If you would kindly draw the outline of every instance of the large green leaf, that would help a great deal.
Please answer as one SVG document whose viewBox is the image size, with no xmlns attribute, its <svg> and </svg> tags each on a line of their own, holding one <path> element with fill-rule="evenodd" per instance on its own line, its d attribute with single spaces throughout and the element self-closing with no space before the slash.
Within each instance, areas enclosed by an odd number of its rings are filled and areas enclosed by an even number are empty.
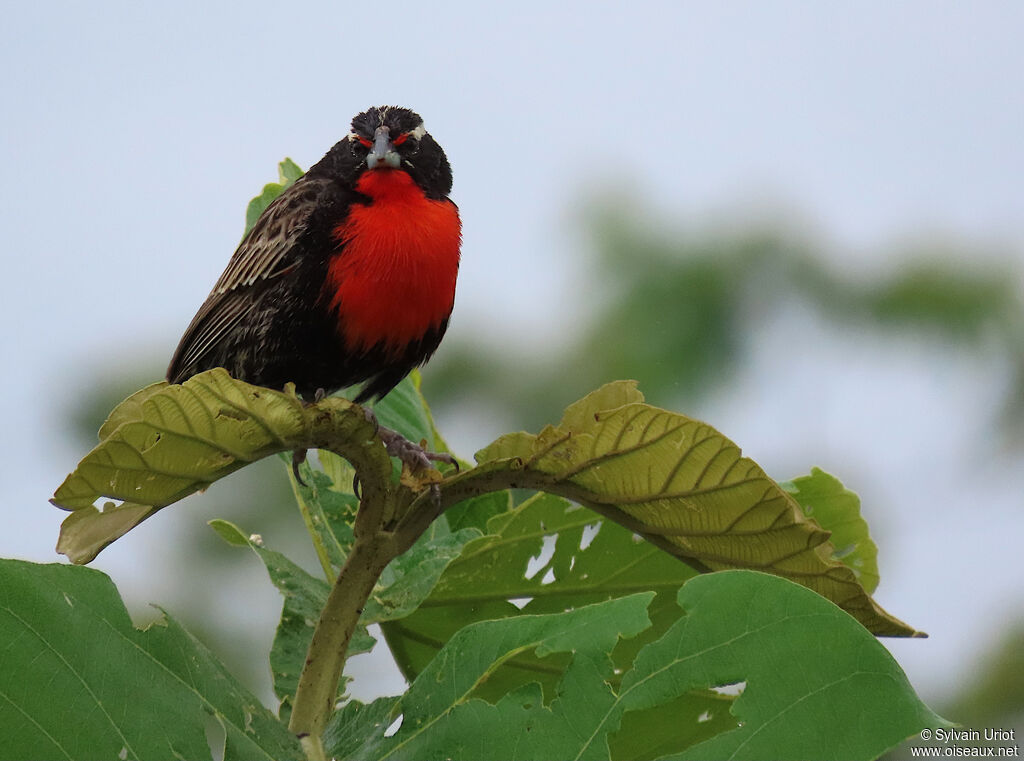
<svg viewBox="0 0 1024 761">
<path fill-rule="evenodd" d="M 205 727 L 206 718 L 213 715 L 226 732 L 226 761 L 246 759 L 299 759 L 303 753 L 288 730 L 227 672 L 219 661 L 169 616 L 143 631 L 134 628 L 112 582 L 99 571 L 63 565 L 41 565 L 0 559 L 0 738 L 0 759 L 130 759 L 211 758 Z"/>
<path fill-rule="evenodd" d="M 336 715 L 325 737 L 329 750 L 340 758 L 561 759 L 651 758 L 665 751 L 673 758 L 872 759 L 925 727 L 945 726 L 945 722 L 920 702 L 892 657 L 859 623 L 823 597 L 780 577 L 749 571 L 732 571 L 694 577 L 679 590 L 678 603 L 685 612 L 659 639 L 645 646 L 617 682 L 612 654 L 619 639 L 637 636 L 650 626 L 644 613 L 654 594 L 641 593 L 564 612 L 480 622 L 464 628 L 448 641 L 403 697 L 382 699 L 367 706 L 353 701 Z M 569 661 L 552 699 L 546 701 L 540 684 L 528 683 L 493 701 L 480 699 L 480 687 L 502 664 L 525 650 L 536 650 L 539 657 L 562 653 Z M 695 745 L 683 713 L 662 713 L 663 723 L 652 737 L 633 715 L 665 708 L 681 710 L 679 700 L 696 690 L 744 683 L 739 699 L 707 709 L 706 722 L 730 707 L 735 718 Z"/>
<path fill-rule="evenodd" d="M 679 586 L 696 572 L 646 542 L 638 542 L 630 531 L 560 497 L 539 493 L 514 509 L 489 519 L 486 535 L 467 544 L 460 556 L 449 565 L 436 587 L 417 612 L 382 628 L 402 672 L 410 679 L 422 671 L 447 640 L 462 627 L 476 621 L 559 611 L 641 591 L 658 592 L 652 611 L 662 631 L 672 622 L 655 615 L 667 608 L 676 616 L 680 613 L 674 599 Z M 501 695 L 527 681 L 538 680 L 548 691 L 555 687 L 565 659 L 539 661 L 532 653 L 524 652 L 506 661 L 482 686 L 490 697 Z M 623 644 L 627 652 L 617 665 L 629 665 L 639 645 L 633 640 Z"/>
<path fill-rule="evenodd" d="M 825 758 L 874 759 L 925 727 L 951 726 L 922 703 L 889 652 L 841 609 L 801 587 L 773 576 L 746 571 L 732 571 L 694 578 L 680 590 L 679 603 L 687 612 L 662 639 L 640 651 L 632 671 L 622 679 L 615 711 L 609 711 L 607 723 L 617 722 L 616 711 L 656 706 L 685 689 L 745 683 L 745 687 L 731 709 L 742 725 L 692 747 L 675 758 L 698 759 Z"/>
<path fill-rule="evenodd" d="M 795 500 L 750 459 L 742 457 L 739 447 L 707 424 L 645 404 L 633 382 L 618 382 L 606 385 L 568 408 L 558 426 L 548 426 L 536 435 L 520 433 L 503 436 L 476 455 L 481 467 L 452 479 L 452 492 L 474 493 L 475 483 L 533 488 L 559 494 L 594 509 L 696 567 L 711 570 L 749 567 L 795 580 L 842 606 L 876 635 L 915 636 L 915 630 L 887 613 L 872 599 L 851 569 L 835 559 L 828 532 L 804 514 Z"/>
<path fill-rule="evenodd" d="M 450 564 L 432 593 L 411 616 L 382 625 L 383 632 L 401 670 L 411 680 L 424 670 L 439 650 L 459 629 L 478 621 L 562 611 L 642 591 L 656 592 L 648 611 L 653 625 L 633 638 L 620 640 L 611 653 L 616 672 L 609 678 L 613 685 L 629 667 L 640 647 L 662 635 L 682 613 L 675 600 L 679 586 L 696 572 L 613 522 L 606 521 L 593 512 L 552 495 L 538 494 L 509 512 L 496 515 L 488 522 L 488 535 L 467 544 L 460 557 Z M 474 696 L 494 701 L 532 681 L 540 684 L 548 698 L 553 697 L 569 659 L 564 653 L 540 656 L 526 649 L 503 661 L 475 691 Z M 673 738 L 680 738 L 684 725 L 692 742 L 710 736 L 733 723 L 727 711 L 718 710 L 729 699 L 709 691 L 682 696 L 675 707 Z M 635 723 L 656 726 L 663 717 L 655 713 L 635 716 Z M 713 711 L 715 721 L 698 720 Z"/>
<path fill-rule="evenodd" d="M 632 636 L 649 626 L 645 608 L 652 595 L 643 593 L 558 614 L 481 622 L 465 628 L 453 637 L 401 699 L 386 698 L 367 707 L 353 701 L 336 714 L 325 736 L 325 746 L 336 757 L 359 759 L 406 758 L 491 759 L 550 758 L 575 758 L 580 746 L 580 726 L 586 726 L 586 719 L 563 710 L 580 708 L 572 699 L 586 698 L 587 715 L 606 706 L 611 695 L 602 679 L 613 671 L 608 654 L 621 636 Z M 536 649 L 541 656 L 552 653 L 571 653 L 575 656 L 564 680 L 569 696 L 549 708 L 544 705 L 539 686 L 529 685 L 505 697 L 495 706 L 472 696 L 476 688 L 502 661 L 526 649 Z M 391 737 L 386 737 L 385 708 L 388 723 L 402 716 L 401 727 Z M 355 721 L 363 727 L 362 732 L 353 728 Z"/>
</svg>

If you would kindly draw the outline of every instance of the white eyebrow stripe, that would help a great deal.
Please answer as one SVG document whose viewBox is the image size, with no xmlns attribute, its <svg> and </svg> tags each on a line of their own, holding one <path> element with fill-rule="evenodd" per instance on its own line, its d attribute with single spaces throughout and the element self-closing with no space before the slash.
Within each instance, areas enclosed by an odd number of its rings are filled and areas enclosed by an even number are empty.
<svg viewBox="0 0 1024 761">
<path fill-rule="evenodd" d="M 418 126 L 409 133 L 411 137 L 420 140 L 426 133 L 426 129 L 424 123 L 420 122 Z"/>
</svg>

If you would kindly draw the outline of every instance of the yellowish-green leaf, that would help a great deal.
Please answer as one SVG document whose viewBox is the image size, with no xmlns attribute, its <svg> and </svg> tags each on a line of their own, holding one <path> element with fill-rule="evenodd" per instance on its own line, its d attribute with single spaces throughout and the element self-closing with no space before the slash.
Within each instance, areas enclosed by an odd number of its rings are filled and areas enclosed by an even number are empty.
<svg viewBox="0 0 1024 761">
<path fill-rule="evenodd" d="M 249 463 L 277 452 L 332 443 L 343 448 L 360 446 L 374 437 L 374 428 L 357 406 L 343 399 L 330 398 L 314 405 L 306 405 L 293 394 L 278 392 L 234 380 L 221 368 L 199 374 L 180 385 L 155 384 L 133 395 L 115 409 L 100 431 L 100 442 L 55 492 L 52 503 L 75 512 L 63 525 L 58 549 L 77 563 L 89 562 L 102 548 L 159 509 L 197 491 Z M 382 448 L 377 447 L 375 465 L 385 480 L 391 464 Z M 124 504 L 107 506 L 101 511 L 93 505 L 102 498 L 121 500 Z"/>
<path fill-rule="evenodd" d="M 83 564 L 90 562 L 106 546 L 132 529 L 159 509 L 149 505 L 143 505 L 127 502 L 117 505 L 108 501 L 102 511 L 91 505 L 76 510 L 63 521 L 56 549 L 58 553 L 66 555 L 72 563 Z"/>
<path fill-rule="evenodd" d="M 815 467 L 809 476 L 804 476 L 780 484 L 798 503 L 806 516 L 829 530 L 832 536 L 830 540 L 835 549 L 832 557 L 851 569 L 868 593 L 873 593 L 878 586 L 877 547 L 869 535 L 867 523 L 860 515 L 860 499 L 854 492 L 847 490 L 837 478 Z"/>
<path fill-rule="evenodd" d="M 540 489 L 565 496 L 587 506 L 652 541 L 656 545 L 703 570 L 746 568 L 777 574 L 810 588 L 842 607 L 876 635 L 911 636 L 919 633 L 878 606 L 850 568 L 835 559 L 829 533 L 804 514 L 795 500 L 750 459 L 742 456 L 738 446 L 707 424 L 645 404 L 633 382 L 617 382 L 604 386 L 568 408 L 560 425 L 546 427 L 537 435 L 521 433 L 504 436 L 476 455 L 481 467 L 453 480 L 468 487 L 475 476 L 517 487 Z"/>
</svg>

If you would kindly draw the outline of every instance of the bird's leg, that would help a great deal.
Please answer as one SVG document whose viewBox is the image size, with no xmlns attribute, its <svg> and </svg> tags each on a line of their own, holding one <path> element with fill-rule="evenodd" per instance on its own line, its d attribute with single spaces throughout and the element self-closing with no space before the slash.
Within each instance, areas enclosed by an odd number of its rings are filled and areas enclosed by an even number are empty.
<svg viewBox="0 0 1024 761">
<path fill-rule="evenodd" d="M 293 474 L 296 480 L 301 486 L 306 487 L 307 485 L 300 475 L 299 470 L 300 465 L 307 459 L 307 449 L 297 449 L 293 451 L 292 464 L 292 468 Z M 323 400 L 326 396 L 324 388 L 318 388 L 314 395 L 313 404 L 318 403 Z M 311 403 L 303 401 L 304 406 Z"/>
<path fill-rule="evenodd" d="M 427 469 L 435 469 L 433 462 L 444 462 L 453 466 L 459 472 L 459 465 L 457 461 L 451 454 L 445 453 L 432 452 L 406 438 L 401 434 L 387 427 L 381 426 L 371 409 L 364 407 L 364 413 L 367 420 L 374 423 L 377 434 L 384 444 L 389 455 L 397 458 L 412 470 Z M 439 486 L 435 483 L 430 486 L 435 503 L 439 501 L 440 496 Z"/>
<path fill-rule="evenodd" d="M 409 440 L 396 431 L 382 426 L 378 426 L 378 434 L 383 442 L 389 455 L 397 457 L 404 463 L 414 469 L 434 467 L 433 462 L 443 462 L 454 466 L 458 472 L 459 466 L 455 458 L 449 453 L 427 451 L 424 447 Z"/>
</svg>

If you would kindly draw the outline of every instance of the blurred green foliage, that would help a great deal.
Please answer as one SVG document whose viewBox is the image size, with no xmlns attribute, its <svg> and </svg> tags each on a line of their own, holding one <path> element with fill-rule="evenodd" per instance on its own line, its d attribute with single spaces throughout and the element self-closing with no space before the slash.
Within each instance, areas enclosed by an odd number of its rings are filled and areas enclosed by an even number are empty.
<svg viewBox="0 0 1024 761">
<path fill-rule="evenodd" d="M 1018 737 L 1024 736 L 1024 619 L 1006 631 L 1001 639 L 980 663 L 973 679 L 963 687 L 959 695 L 950 705 L 948 710 L 967 726 L 1017 728 Z"/>
<path fill-rule="evenodd" d="M 865 331 L 881 337 L 898 333 L 923 341 L 938 341 L 940 350 L 1001 356 L 1015 375 L 1007 384 L 1006 413 L 998 417 L 1018 430 L 1024 422 L 1024 309 L 1020 293 L 1021 271 L 973 249 L 893 251 L 885 272 L 865 274 L 848 265 L 836 266 L 839 257 L 796 231 L 755 225 L 720 228 L 700 235 L 673 229 L 664 221 L 620 210 L 623 204 L 610 204 L 589 215 L 588 228 L 593 250 L 586 259 L 588 308 L 574 328 L 580 336 L 569 351 L 556 356 L 525 354 L 493 341 L 456 345 L 450 338 L 424 375 L 423 390 L 437 410 L 484 390 L 488 405 L 506 403 L 509 417 L 528 428 L 556 418 L 563 404 L 612 379 L 635 378 L 652 404 L 690 411 L 708 392 L 721 388 L 744 362 L 756 327 L 795 303 L 808 307 L 814 318 L 844 329 Z"/>
</svg>

